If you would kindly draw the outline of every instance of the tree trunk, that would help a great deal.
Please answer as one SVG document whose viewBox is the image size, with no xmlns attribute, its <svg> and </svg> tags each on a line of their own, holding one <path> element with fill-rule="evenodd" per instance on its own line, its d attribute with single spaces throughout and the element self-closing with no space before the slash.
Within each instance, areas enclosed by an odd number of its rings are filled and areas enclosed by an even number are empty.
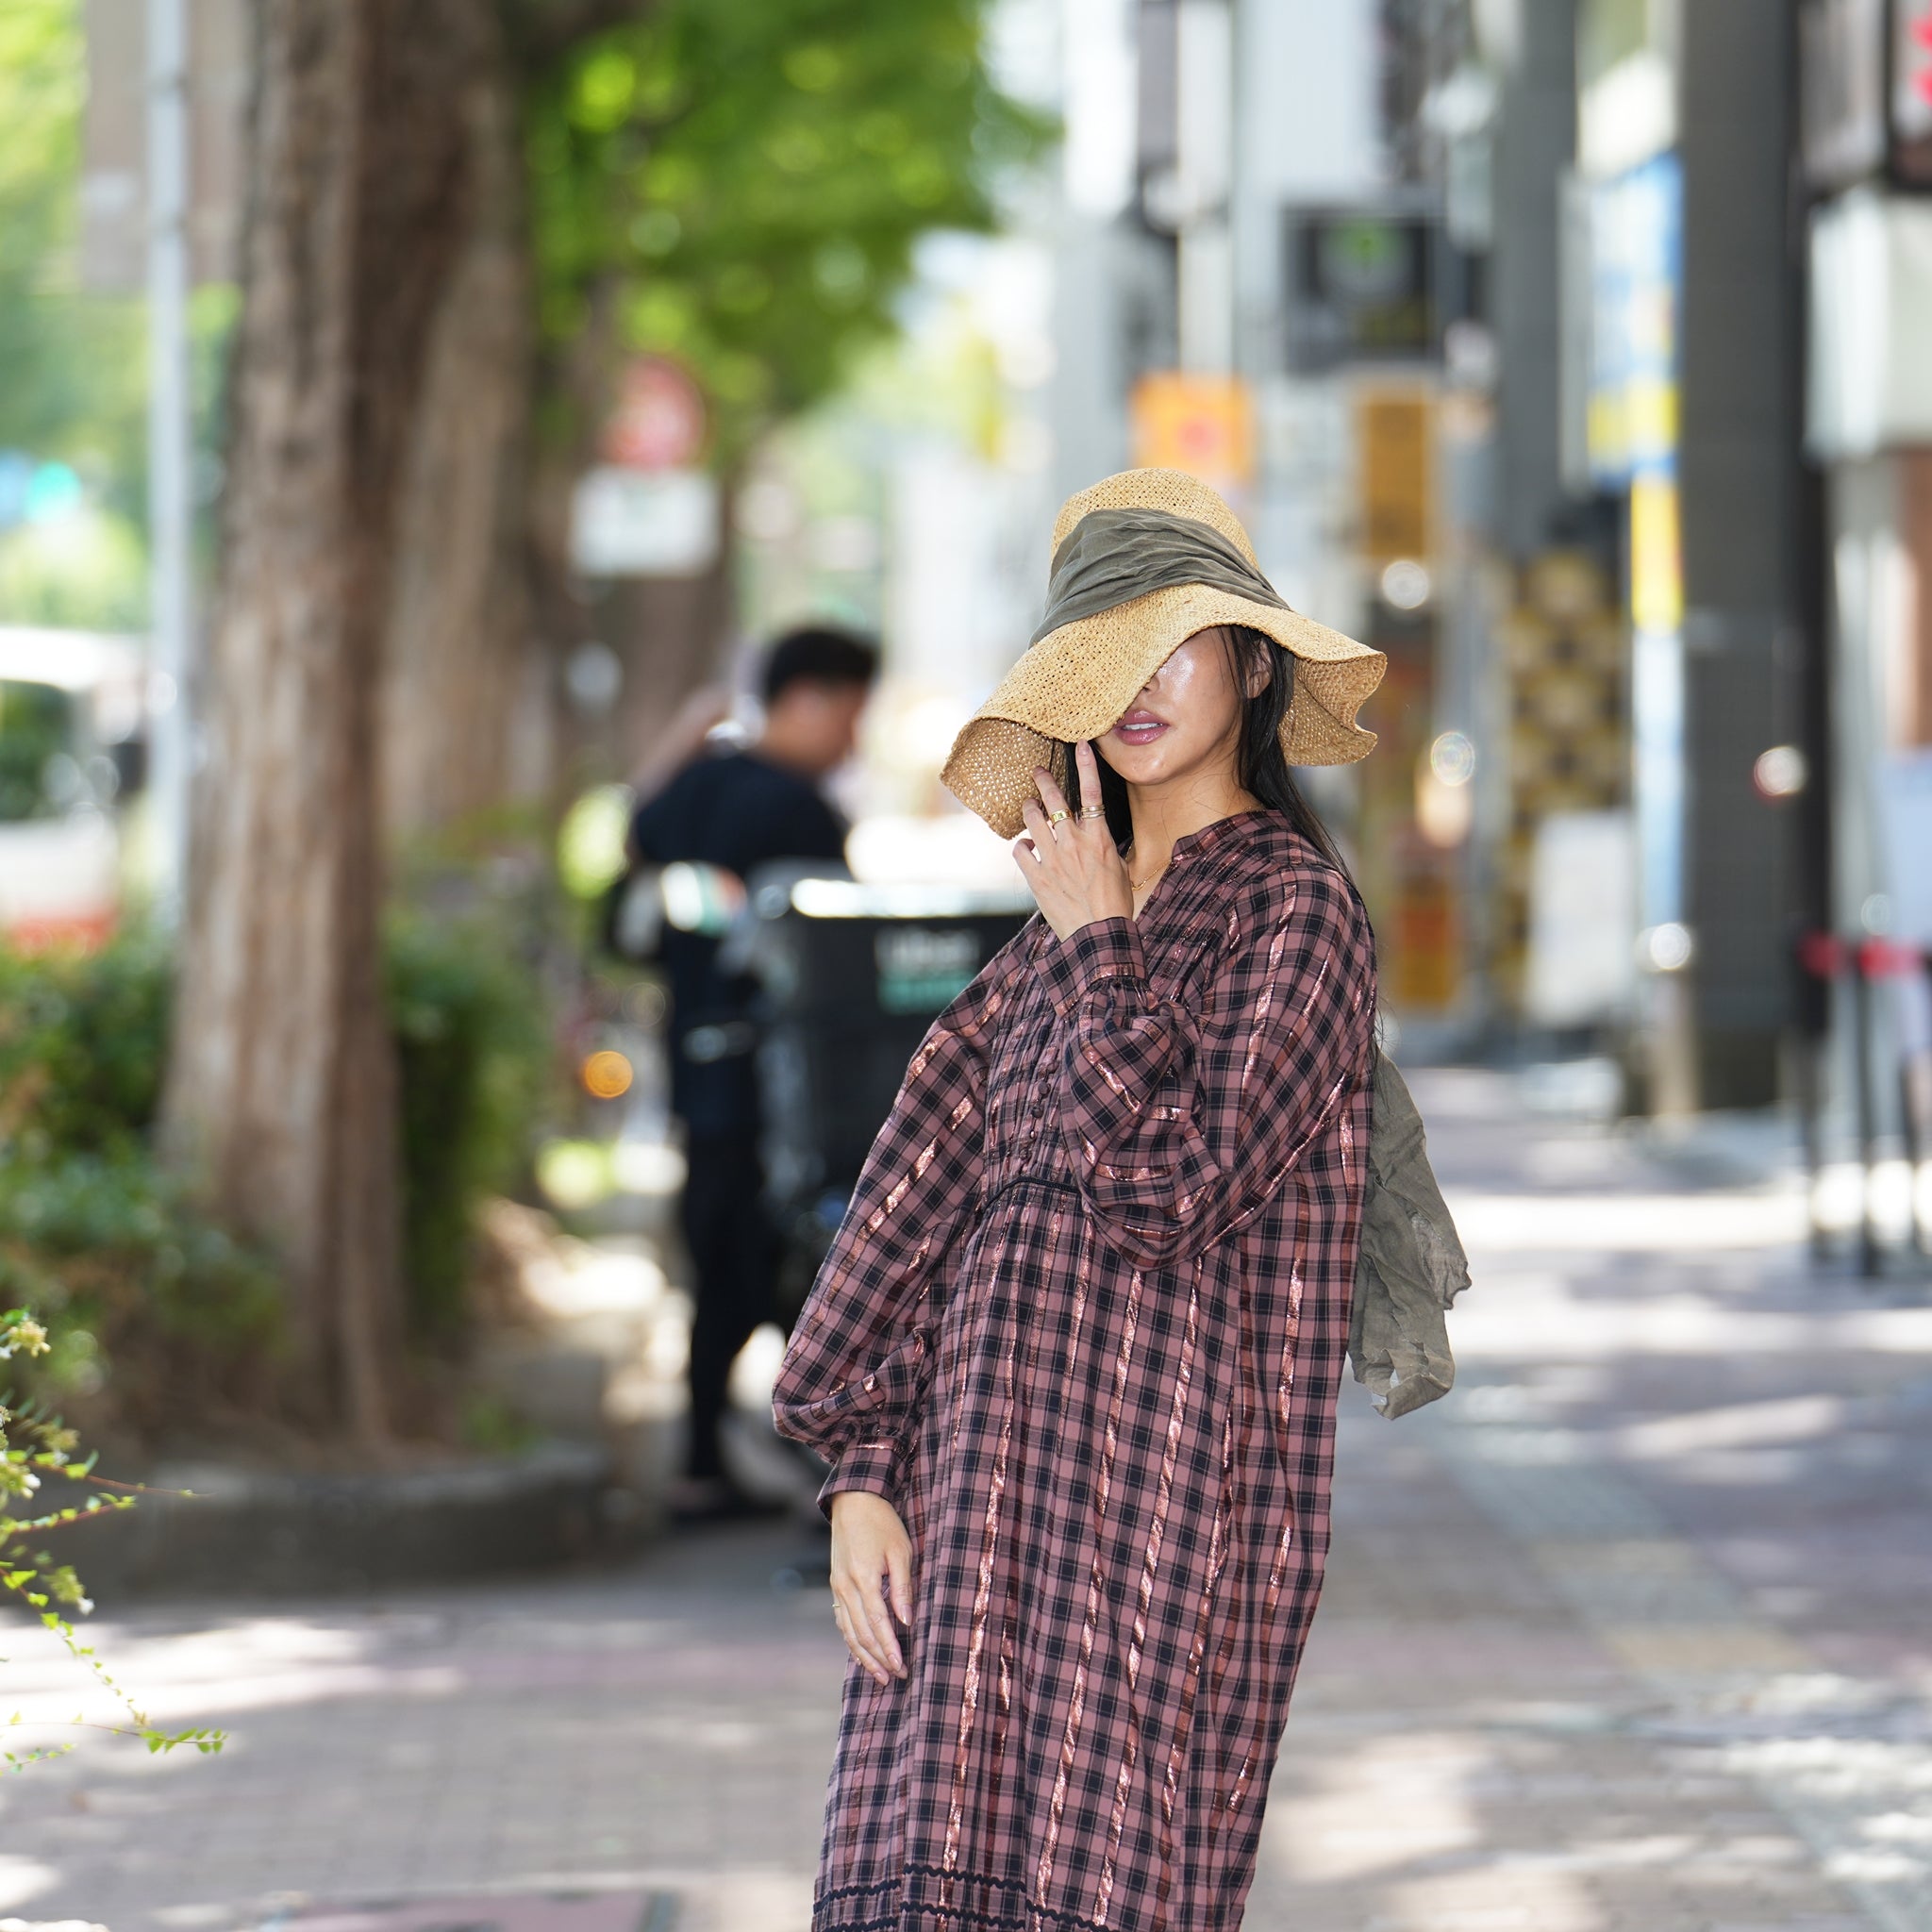
<svg viewBox="0 0 1932 1932">
<path fill-rule="evenodd" d="M 647 758 L 686 698 L 699 686 L 728 677 L 735 615 L 731 578 L 731 491 L 721 490 L 719 548 L 712 564 L 692 576 L 624 579 L 609 586 L 600 610 L 607 637 L 623 668 L 623 683 L 612 724 L 616 741 L 608 749 L 608 775 L 622 777 Z"/>
<path fill-rule="evenodd" d="M 387 628 L 382 777 L 388 826 L 392 839 L 450 832 L 510 801 L 540 799 L 547 789 L 553 754 L 549 655 L 535 639 L 525 544 L 532 388 L 531 283 L 518 110 L 508 50 L 491 13 L 484 22 L 490 43 L 458 104 L 469 149 L 470 217 L 431 327 L 423 391 L 403 474 Z"/>
<path fill-rule="evenodd" d="M 549 428 L 535 441 L 525 481 L 525 552 L 532 619 L 554 668 L 548 688 L 552 758 L 548 804 L 552 821 L 560 819 L 578 791 L 607 774 L 586 758 L 584 720 L 567 703 L 562 667 L 576 645 L 599 636 L 599 619 L 571 561 L 572 505 L 577 480 L 595 458 L 598 438 L 621 350 L 615 281 L 608 277 L 591 291 L 583 324 L 567 341 L 546 345 L 534 364 L 532 381 Z"/>
<path fill-rule="evenodd" d="M 364 1441 L 390 1430 L 383 1359 L 400 1331 L 395 1084 L 379 935 L 383 891 L 378 702 L 402 439 L 414 416 L 430 327 L 466 215 L 465 80 L 480 55 L 478 0 L 258 0 L 250 207 L 235 361 L 219 592 L 209 642 L 190 891 L 164 1121 L 165 1145 L 229 1223 L 275 1246 L 285 1264 L 304 1393 L 318 1417 L 341 1418 Z"/>
</svg>

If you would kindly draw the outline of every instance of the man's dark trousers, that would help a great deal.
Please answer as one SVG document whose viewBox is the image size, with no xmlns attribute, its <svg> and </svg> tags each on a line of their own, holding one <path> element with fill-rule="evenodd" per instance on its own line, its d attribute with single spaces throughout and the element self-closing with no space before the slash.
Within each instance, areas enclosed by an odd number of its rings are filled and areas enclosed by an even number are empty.
<svg viewBox="0 0 1932 1932">
<path fill-rule="evenodd" d="M 695 1304 L 691 1346 L 690 1474 L 701 1478 L 724 1475 L 718 1430 L 728 1407 L 727 1387 L 732 1361 L 759 1324 L 775 1318 L 776 1236 L 764 1208 L 757 1130 L 750 1127 L 725 1133 L 692 1133 L 687 1144 L 688 1172 L 681 1207 L 682 1231 L 692 1261 Z"/>
</svg>

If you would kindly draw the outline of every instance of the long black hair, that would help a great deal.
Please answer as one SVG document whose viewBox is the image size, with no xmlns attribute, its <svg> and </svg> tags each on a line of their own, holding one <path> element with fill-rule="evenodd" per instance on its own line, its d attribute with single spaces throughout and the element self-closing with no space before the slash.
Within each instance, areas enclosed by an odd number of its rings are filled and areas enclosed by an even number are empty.
<svg viewBox="0 0 1932 1932">
<path fill-rule="evenodd" d="M 1235 772 L 1240 785 L 1265 808 L 1278 814 L 1346 878 L 1348 870 L 1324 823 L 1297 787 L 1282 747 L 1281 729 L 1293 695 L 1294 661 L 1291 653 L 1265 634 L 1247 625 L 1224 626 L 1232 675 L 1243 689 L 1265 665 L 1267 675 L 1259 689 L 1243 700 Z M 1097 742 L 1094 748 L 1108 828 L 1123 854 L 1131 843 L 1133 833 L 1127 783 L 1109 765 Z M 1081 808 L 1078 772 L 1070 745 L 1062 750 L 1063 789 L 1074 810 Z"/>
</svg>

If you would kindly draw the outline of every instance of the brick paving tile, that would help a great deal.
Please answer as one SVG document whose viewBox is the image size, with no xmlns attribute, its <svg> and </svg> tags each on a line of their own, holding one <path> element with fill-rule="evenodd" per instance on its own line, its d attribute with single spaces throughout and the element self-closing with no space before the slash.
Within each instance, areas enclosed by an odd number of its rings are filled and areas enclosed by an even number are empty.
<svg viewBox="0 0 1932 1932">
<path fill-rule="evenodd" d="M 1922 1932 L 1932 1924 L 1932 1310 L 1807 1270 L 1788 1245 L 1792 1203 L 1775 1189 L 1712 1192 L 1611 1134 L 1522 1117 L 1504 1077 L 1459 1071 L 1417 1077 L 1440 1161 L 1473 1239 L 1477 1285 L 1454 1319 L 1461 1382 L 1446 1403 L 1390 1425 L 1345 1391 L 1332 1567 L 1274 1785 L 1247 1924 L 1257 1932 Z M 470 1922 L 547 1932 L 635 1920 L 645 1932 L 804 1932 L 841 1668 L 825 1594 L 782 1574 L 813 1550 L 808 1531 L 761 1525 L 668 1541 L 625 1570 L 357 1601 L 142 1607 L 98 1633 L 160 1722 L 221 1722 L 234 1736 L 221 1757 L 151 1759 L 101 1743 L 0 1786 L 0 1912 L 139 1932 L 409 1931 L 432 1902 L 462 1901 Z M 8 1702 L 65 1716 L 81 1691 L 23 1637 L 9 1642 Z M 563 1894 L 596 1902 L 594 1915 L 566 1918 Z"/>
</svg>

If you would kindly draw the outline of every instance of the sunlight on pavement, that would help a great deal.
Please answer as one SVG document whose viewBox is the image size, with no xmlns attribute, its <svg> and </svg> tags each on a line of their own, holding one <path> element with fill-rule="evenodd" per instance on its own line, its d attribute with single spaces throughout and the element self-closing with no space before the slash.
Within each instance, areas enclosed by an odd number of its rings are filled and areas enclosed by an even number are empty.
<svg viewBox="0 0 1932 1932">
<path fill-rule="evenodd" d="M 1828 1350 L 1872 1351 L 1892 1355 L 1932 1355 L 1932 1307 L 1852 1307 L 1817 1306 L 1800 1312 L 1728 1307 L 1707 1295 L 1682 1293 L 1612 1300 L 1580 1291 L 1554 1275 L 1510 1302 L 1473 1295 L 1458 1304 L 1452 1320 L 1454 1343 L 1458 1360 L 1541 1361 L 1635 1355 L 1705 1355 L 1723 1359 L 1740 1354 L 1804 1357 Z"/>
<path fill-rule="evenodd" d="M 272 1918 L 262 1932 L 661 1932 L 675 1924 L 673 1902 L 632 1890 L 591 1897 L 579 1894 L 548 1896 L 441 1898 L 364 1909 L 324 1908 Z"/>
<path fill-rule="evenodd" d="M 1616 1431 L 1613 1440 L 1617 1455 L 1629 1459 L 1666 1459 L 1707 1451 L 1816 1441 L 1843 1429 L 1855 1413 L 1855 1405 L 1845 1397 L 1816 1395 L 1730 1405 L 1625 1425 Z"/>
<path fill-rule="evenodd" d="M 1269 1852 L 1305 1882 L 1327 1885 L 1362 1879 L 1423 1859 L 1471 1849 L 1482 1843 L 1482 1824 L 1464 1790 L 1487 1765 L 1490 1755 L 1478 1740 L 1451 1734 L 1422 1731 L 1375 1740 L 1328 1760 L 1316 1790 L 1271 1806 L 1263 1828 Z"/>
<path fill-rule="evenodd" d="M 1658 1253 L 1786 1248 L 1806 1238 L 1805 1204 L 1801 1193 L 1623 1194 L 1613 1192 L 1507 1194 L 1451 1190 L 1447 1195 L 1459 1231 L 1471 1253 Z"/>
<path fill-rule="evenodd" d="M 363 1697 L 443 1697 L 461 1690 L 461 1675 L 444 1664 L 427 1663 L 408 1669 L 369 1661 L 376 1633 L 305 1620 L 264 1618 L 192 1632 L 157 1636 L 103 1623 L 94 1634 L 113 1649 L 118 1677 L 141 1707 L 158 1723 L 180 1723 L 217 1708 L 225 1714 Z M 13 1705 L 31 1725 L 80 1714 L 92 1722 L 125 1720 L 125 1708 L 62 1650 L 43 1648 L 41 1657 L 17 1658 L 8 1677 Z"/>
<path fill-rule="evenodd" d="M 39 1861 L 0 1853 L 0 1908 L 26 1905 L 51 1889 L 60 1875 L 53 1867 Z"/>
</svg>

